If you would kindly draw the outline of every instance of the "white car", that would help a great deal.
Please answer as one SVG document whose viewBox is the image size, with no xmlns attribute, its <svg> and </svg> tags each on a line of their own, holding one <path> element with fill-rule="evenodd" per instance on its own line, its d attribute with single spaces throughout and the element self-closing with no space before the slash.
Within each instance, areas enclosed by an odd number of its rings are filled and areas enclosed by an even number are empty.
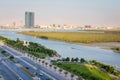
<svg viewBox="0 0 120 80">
<path fill-rule="evenodd" d="M 38 80 L 41 80 L 39 77 Z"/>
<path fill-rule="evenodd" d="M 20 76 L 19 79 L 19 80 L 23 80 Z"/>
<path fill-rule="evenodd" d="M 41 73 L 38 74 L 41 76 L 43 76 L 43 74 Z"/>
</svg>

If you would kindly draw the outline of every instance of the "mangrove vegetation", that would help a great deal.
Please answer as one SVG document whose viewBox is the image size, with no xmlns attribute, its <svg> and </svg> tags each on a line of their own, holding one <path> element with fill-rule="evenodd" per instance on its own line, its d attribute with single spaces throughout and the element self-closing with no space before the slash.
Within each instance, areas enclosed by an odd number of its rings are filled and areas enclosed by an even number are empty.
<svg viewBox="0 0 120 80">
<path fill-rule="evenodd" d="M 32 31 L 28 32 L 20 32 L 18 33 L 23 34 L 36 37 L 38 38 L 47 39 L 58 40 L 67 42 L 78 43 L 91 43 L 106 42 L 120 42 L 120 36 L 119 38 L 120 34 L 120 33 L 111 32 L 101 33 L 89 33 L 85 32 L 87 33 L 79 32 L 37 32 Z"/>
</svg>

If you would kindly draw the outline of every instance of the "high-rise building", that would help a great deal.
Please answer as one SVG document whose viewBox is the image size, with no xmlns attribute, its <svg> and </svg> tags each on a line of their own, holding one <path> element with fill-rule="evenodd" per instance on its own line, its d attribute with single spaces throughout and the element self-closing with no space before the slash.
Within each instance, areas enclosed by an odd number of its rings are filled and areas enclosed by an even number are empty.
<svg viewBox="0 0 120 80">
<path fill-rule="evenodd" d="M 26 28 L 30 28 L 34 27 L 34 12 L 25 12 L 25 26 Z"/>
</svg>

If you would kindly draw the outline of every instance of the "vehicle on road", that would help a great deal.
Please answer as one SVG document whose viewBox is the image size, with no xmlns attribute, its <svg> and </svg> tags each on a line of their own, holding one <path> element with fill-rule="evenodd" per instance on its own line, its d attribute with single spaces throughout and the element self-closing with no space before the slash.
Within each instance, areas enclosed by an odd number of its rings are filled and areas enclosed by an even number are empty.
<svg viewBox="0 0 120 80">
<path fill-rule="evenodd" d="M 27 69 L 29 69 L 29 67 L 24 67 Z"/>
<path fill-rule="evenodd" d="M 39 73 L 39 76 L 43 76 L 43 74 L 41 73 Z"/>
<path fill-rule="evenodd" d="M 20 76 L 18 80 L 23 80 Z"/>
</svg>

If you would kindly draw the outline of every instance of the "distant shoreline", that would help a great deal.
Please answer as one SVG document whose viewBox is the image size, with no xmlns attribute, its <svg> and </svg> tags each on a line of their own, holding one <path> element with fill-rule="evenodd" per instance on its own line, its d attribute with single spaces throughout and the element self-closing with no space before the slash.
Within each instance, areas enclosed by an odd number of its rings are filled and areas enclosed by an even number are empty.
<svg viewBox="0 0 120 80">
<path fill-rule="evenodd" d="M 104 42 L 100 43 L 86 43 L 88 44 L 84 43 L 76 43 L 78 44 L 92 47 L 98 47 L 102 49 L 113 50 L 115 52 L 116 52 L 120 53 L 119 51 L 112 49 L 113 48 L 120 47 L 120 42 Z"/>
</svg>

